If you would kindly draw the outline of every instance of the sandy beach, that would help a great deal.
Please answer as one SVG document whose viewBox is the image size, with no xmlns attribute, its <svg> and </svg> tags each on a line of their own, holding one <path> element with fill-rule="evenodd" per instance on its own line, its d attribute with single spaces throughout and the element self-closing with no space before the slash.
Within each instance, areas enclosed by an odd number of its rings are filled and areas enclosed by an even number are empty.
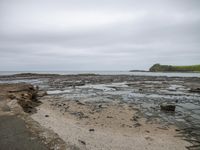
<svg viewBox="0 0 200 150">
<path fill-rule="evenodd" d="M 177 134 L 174 126 L 168 127 L 166 128 L 159 124 L 155 123 L 146 123 L 146 119 L 138 117 L 135 109 L 129 105 L 116 103 L 106 104 L 92 105 L 94 104 L 80 104 L 76 102 L 70 101 L 61 104 L 64 106 L 63 109 L 69 107 L 65 112 L 60 111 L 60 107 L 54 106 L 47 100 L 43 100 L 43 104 L 37 108 L 38 112 L 31 117 L 40 123 L 41 125 L 53 130 L 65 141 L 77 146 L 81 149 L 87 149 L 94 150 L 105 149 L 109 150 L 113 149 L 118 150 L 128 150 L 132 149 L 143 150 L 173 150 L 186 149 L 185 146 L 189 146 L 190 144 L 178 138 L 175 137 Z M 98 110 L 99 105 L 103 107 Z M 49 117 L 45 117 L 46 114 Z"/>
</svg>

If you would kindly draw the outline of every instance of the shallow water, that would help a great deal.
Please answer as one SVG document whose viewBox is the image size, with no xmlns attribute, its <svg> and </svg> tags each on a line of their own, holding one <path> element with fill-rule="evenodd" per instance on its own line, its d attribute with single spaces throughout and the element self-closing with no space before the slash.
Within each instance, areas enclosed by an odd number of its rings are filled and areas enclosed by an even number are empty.
<svg viewBox="0 0 200 150">
<path fill-rule="evenodd" d="M 20 79 L 22 80 L 16 79 L 18 80 L 0 80 L 0 83 L 24 83 L 37 84 L 43 83 L 43 81 L 42 80 L 34 79 Z"/>
<path fill-rule="evenodd" d="M 81 74 L 91 74 L 108 75 L 128 75 L 145 76 L 159 76 L 176 77 L 200 77 L 200 73 L 178 73 L 174 72 L 170 73 L 164 72 L 138 72 L 120 71 L 0 71 L 0 76 L 5 75 L 12 75 L 22 73 L 30 73 L 47 74 L 54 74 L 67 75 L 76 74 L 74 75 Z"/>
</svg>

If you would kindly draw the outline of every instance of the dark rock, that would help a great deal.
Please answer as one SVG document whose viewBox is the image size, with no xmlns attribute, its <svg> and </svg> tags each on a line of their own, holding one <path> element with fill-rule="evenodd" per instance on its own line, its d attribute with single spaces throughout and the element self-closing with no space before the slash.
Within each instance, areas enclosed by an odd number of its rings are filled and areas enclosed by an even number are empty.
<svg viewBox="0 0 200 150">
<path fill-rule="evenodd" d="M 166 111 L 175 111 L 176 106 L 174 105 L 176 104 L 170 103 L 162 103 L 160 106 L 161 110 Z"/>
<path fill-rule="evenodd" d="M 140 127 L 142 125 L 139 123 L 135 123 L 134 125 L 135 129 L 136 127 Z"/>
<path fill-rule="evenodd" d="M 150 131 L 149 130 L 145 130 L 146 133 L 150 133 Z"/>
<path fill-rule="evenodd" d="M 114 118 L 111 116 L 107 116 L 107 118 Z"/>
<path fill-rule="evenodd" d="M 138 116 L 134 116 L 129 120 L 134 121 L 138 121 L 139 117 Z"/>
<path fill-rule="evenodd" d="M 49 117 L 49 115 L 45 115 L 45 117 Z"/>
<path fill-rule="evenodd" d="M 102 108 L 102 107 L 101 103 L 99 106 L 98 104 L 98 108 Z"/>
<path fill-rule="evenodd" d="M 189 91 L 189 92 L 200 93 L 200 88 L 191 88 Z"/>
<path fill-rule="evenodd" d="M 76 103 L 79 105 L 86 105 L 78 100 L 76 100 Z"/>
<path fill-rule="evenodd" d="M 140 92 L 144 90 L 140 88 L 139 89 Z"/>
<path fill-rule="evenodd" d="M 94 132 L 96 130 L 92 129 L 89 129 L 90 132 Z"/>
<path fill-rule="evenodd" d="M 81 140 L 78 140 L 81 144 L 86 145 L 86 142 Z"/>
</svg>

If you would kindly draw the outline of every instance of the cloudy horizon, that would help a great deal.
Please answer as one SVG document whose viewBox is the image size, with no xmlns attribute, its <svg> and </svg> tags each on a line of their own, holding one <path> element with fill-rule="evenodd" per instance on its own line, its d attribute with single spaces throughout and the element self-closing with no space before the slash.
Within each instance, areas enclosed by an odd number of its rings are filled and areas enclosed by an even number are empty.
<svg viewBox="0 0 200 150">
<path fill-rule="evenodd" d="M 39 0 L 0 0 L 0 71 L 56 71 L 61 70 L 65 71 L 70 70 L 76 71 L 87 70 L 148 70 L 152 65 L 156 63 L 174 65 L 189 65 L 200 64 L 200 0 L 154 0 L 150 1 L 140 0 L 104 0 L 100 1 L 92 0 Z"/>
</svg>

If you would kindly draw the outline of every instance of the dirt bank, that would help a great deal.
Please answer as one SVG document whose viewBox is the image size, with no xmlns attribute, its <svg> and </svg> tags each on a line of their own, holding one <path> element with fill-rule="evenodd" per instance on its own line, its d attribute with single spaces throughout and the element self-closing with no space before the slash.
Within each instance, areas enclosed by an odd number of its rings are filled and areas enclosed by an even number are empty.
<svg viewBox="0 0 200 150">
<path fill-rule="evenodd" d="M 36 111 L 35 107 L 40 105 L 42 103 L 38 99 L 38 89 L 33 87 L 32 85 L 23 83 L 17 84 L 0 84 L 0 140 L 0 149 L 5 150 L 13 150 L 17 149 L 24 150 L 30 149 L 31 150 L 36 150 L 41 149 L 39 150 L 56 149 L 66 149 L 65 143 L 52 131 L 46 129 L 39 125 L 37 122 L 30 118 L 29 113 L 35 113 Z"/>
</svg>

